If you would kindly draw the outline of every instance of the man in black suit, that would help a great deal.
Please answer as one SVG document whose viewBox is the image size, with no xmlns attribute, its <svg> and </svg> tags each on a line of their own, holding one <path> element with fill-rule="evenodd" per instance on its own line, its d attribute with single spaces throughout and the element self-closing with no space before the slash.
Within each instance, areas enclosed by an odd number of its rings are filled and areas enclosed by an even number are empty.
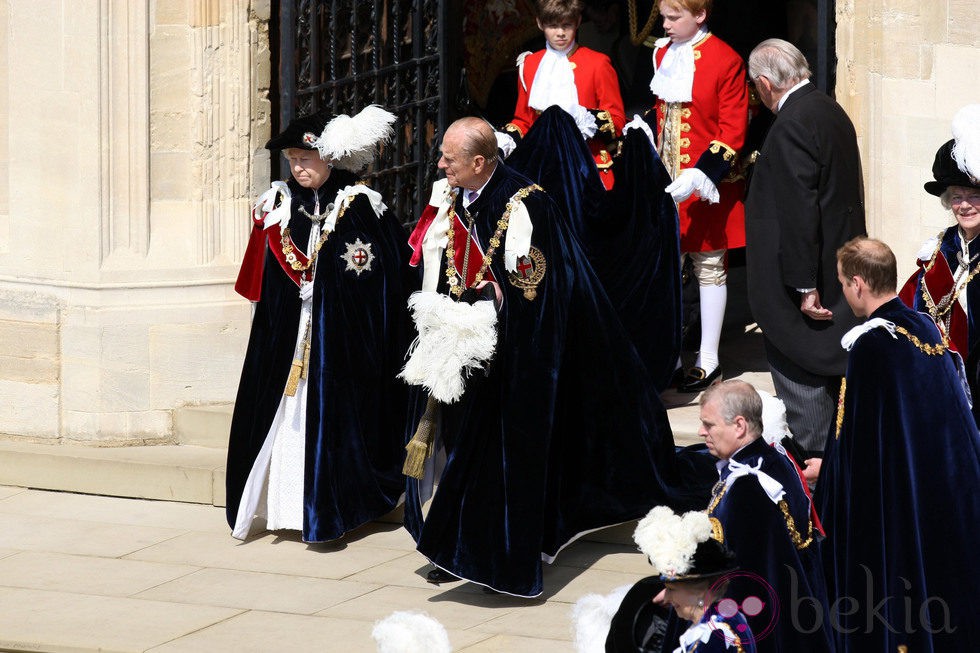
<svg viewBox="0 0 980 653">
<path fill-rule="evenodd" d="M 764 335 L 768 359 L 776 391 L 786 405 L 788 424 L 797 441 L 810 457 L 821 456 L 834 414 L 841 378 L 846 368 L 846 354 L 840 346 L 840 338 L 857 323 L 845 300 L 836 277 L 836 249 L 852 238 L 865 233 L 862 172 L 855 130 L 843 108 L 809 82 L 810 71 L 804 56 L 794 45 L 779 39 L 768 39 L 757 46 L 749 57 L 749 73 L 762 101 L 776 116 L 757 159 L 746 203 L 746 222 L 748 295 L 752 312 Z M 808 478 L 816 478 L 815 466 L 808 464 Z"/>
</svg>

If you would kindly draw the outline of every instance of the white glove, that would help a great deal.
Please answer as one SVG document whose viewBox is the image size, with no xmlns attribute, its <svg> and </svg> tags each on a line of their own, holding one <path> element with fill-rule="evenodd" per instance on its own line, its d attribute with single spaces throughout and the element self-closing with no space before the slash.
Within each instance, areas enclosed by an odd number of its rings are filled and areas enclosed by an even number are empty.
<svg viewBox="0 0 980 653">
<path fill-rule="evenodd" d="M 587 110 L 584 106 L 576 104 L 565 110 L 570 114 L 575 121 L 577 126 L 585 139 L 589 139 L 593 137 L 597 131 L 598 126 L 594 115 Z"/>
<path fill-rule="evenodd" d="M 512 136 L 504 132 L 498 131 L 494 132 L 496 139 L 498 149 L 502 150 L 505 160 L 513 152 L 516 147 L 516 143 Z"/>
<path fill-rule="evenodd" d="M 697 191 L 699 198 L 712 204 L 718 203 L 720 198 L 717 188 L 699 168 L 689 168 L 682 171 L 674 181 L 665 188 L 666 192 L 670 193 L 675 202 L 680 203 L 686 200 Z"/>
<path fill-rule="evenodd" d="M 633 120 L 625 125 L 623 131 L 624 136 L 630 129 L 637 129 L 643 131 L 647 136 L 652 146 L 656 149 L 656 142 L 652 131 L 648 123 L 641 118 L 638 114 L 634 114 Z"/>
</svg>

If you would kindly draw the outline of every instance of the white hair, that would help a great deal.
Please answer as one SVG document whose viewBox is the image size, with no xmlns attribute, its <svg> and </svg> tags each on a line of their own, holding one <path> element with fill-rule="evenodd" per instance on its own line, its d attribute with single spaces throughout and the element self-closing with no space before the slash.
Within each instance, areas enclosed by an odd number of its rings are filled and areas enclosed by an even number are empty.
<svg viewBox="0 0 980 653">
<path fill-rule="evenodd" d="M 765 76 L 776 90 L 788 90 L 798 83 L 811 77 L 812 73 L 805 57 L 799 49 L 785 40 L 772 38 L 765 40 L 755 47 L 749 56 L 748 65 L 750 78 L 754 81 L 760 77 Z"/>
</svg>

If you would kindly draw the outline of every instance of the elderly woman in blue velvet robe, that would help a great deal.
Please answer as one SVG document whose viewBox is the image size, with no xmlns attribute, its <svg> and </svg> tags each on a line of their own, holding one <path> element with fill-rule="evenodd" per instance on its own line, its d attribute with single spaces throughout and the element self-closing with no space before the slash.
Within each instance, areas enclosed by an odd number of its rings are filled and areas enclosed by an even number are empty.
<svg viewBox="0 0 980 653">
<path fill-rule="evenodd" d="M 975 419 L 980 423 L 980 378 L 980 331 L 975 318 L 980 309 L 980 253 L 980 163 L 980 105 L 971 105 L 961 110 L 954 119 L 953 128 L 957 138 L 947 142 L 937 152 L 933 168 L 934 181 L 925 183 L 925 191 L 939 197 L 944 208 L 951 210 L 956 223 L 925 242 L 917 260 L 918 269 L 906 283 L 901 292 L 901 298 L 910 307 L 929 314 L 938 324 L 954 349 L 964 358 L 974 403 L 973 410 Z"/>
</svg>

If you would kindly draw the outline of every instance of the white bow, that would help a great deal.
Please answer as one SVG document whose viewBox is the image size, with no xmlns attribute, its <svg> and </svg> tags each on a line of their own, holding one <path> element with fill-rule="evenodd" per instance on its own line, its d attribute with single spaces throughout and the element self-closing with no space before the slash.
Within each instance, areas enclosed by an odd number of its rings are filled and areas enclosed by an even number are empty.
<svg viewBox="0 0 980 653">
<path fill-rule="evenodd" d="M 735 480 L 744 476 L 751 475 L 756 476 L 764 491 L 773 503 L 778 503 L 785 496 L 785 491 L 781 483 L 766 473 L 761 471 L 762 458 L 760 457 L 755 466 L 747 464 L 740 463 L 734 460 L 729 461 L 728 467 L 731 472 L 726 481 L 726 488 L 729 488 Z"/>
</svg>

